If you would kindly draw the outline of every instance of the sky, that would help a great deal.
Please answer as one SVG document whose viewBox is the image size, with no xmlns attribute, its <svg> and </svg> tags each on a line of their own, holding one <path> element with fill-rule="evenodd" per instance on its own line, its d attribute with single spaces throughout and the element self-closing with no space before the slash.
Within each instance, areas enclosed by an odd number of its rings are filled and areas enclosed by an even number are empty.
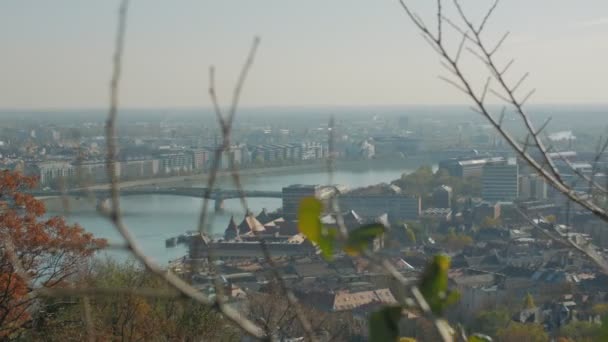
<svg viewBox="0 0 608 342">
<path fill-rule="evenodd" d="M 220 0 L 132 0 L 129 13 L 120 97 L 121 106 L 139 108 L 188 108 L 210 106 L 207 90 L 209 65 L 216 65 L 219 98 L 228 104 L 239 69 L 255 34 L 261 36 L 261 45 L 242 97 L 242 106 L 363 106 L 416 104 L 431 105 L 469 103 L 463 94 L 437 77 L 446 74 L 440 66 L 438 57 L 423 40 L 396 0 Z M 0 7 L 0 108 L 39 109 L 98 108 L 107 106 L 113 38 L 116 28 L 118 1 L 110 0 L 2 0 Z M 507 30 L 510 35 L 497 57 L 501 64 L 516 58 L 508 80 L 515 80 L 527 70 L 531 73 L 522 90 L 537 88 L 533 103 L 552 104 L 608 103 L 608 0 L 502 0 L 483 35 L 491 45 Z M 408 0 L 411 5 L 429 25 L 435 28 L 434 0 Z M 488 72 L 470 55 L 464 55 L 463 64 L 479 89 Z M 478 22 L 483 11 L 491 5 L 492 0 L 461 0 L 467 12 Z M 454 52 L 459 38 L 447 31 L 446 39 Z M 453 15 L 451 0 L 444 3 L 445 15 Z"/>
</svg>

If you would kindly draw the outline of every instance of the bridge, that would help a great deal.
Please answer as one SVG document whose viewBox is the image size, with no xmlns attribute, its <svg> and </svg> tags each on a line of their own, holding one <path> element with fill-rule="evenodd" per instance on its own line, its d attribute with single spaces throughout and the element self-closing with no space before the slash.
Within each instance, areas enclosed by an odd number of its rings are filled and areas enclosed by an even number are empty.
<svg viewBox="0 0 608 342">
<path fill-rule="evenodd" d="M 223 210 L 224 200 L 238 198 L 242 195 L 237 189 L 214 189 L 207 194 L 207 188 L 199 187 L 175 187 L 173 188 L 129 188 L 120 190 L 121 197 L 126 196 L 161 195 L 180 196 L 200 198 L 207 198 L 215 202 L 215 210 L 219 211 Z M 100 203 L 111 196 L 108 189 L 99 190 L 75 189 L 64 191 L 34 191 L 28 193 L 36 197 L 57 197 L 61 196 L 78 197 L 85 197 L 94 196 Z M 282 198 L 282 191 L 243 190 L 243 195 L 247 198 Z"/>
</svg>

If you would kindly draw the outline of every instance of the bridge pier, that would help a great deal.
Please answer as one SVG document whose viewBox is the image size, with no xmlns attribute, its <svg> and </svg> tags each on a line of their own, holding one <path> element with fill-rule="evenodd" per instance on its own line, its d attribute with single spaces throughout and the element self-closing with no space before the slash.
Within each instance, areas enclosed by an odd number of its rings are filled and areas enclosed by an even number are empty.
<svg viewBox="0 0 608 342">
<path fill-rule="evenodd" d="M 101 211 L 106 210 L 110 208 L 110 198 L 105 196 L 97 196 L 96 199 L 97 203 L 96 204 L 96 209 Z"/>
<path fill-rule="evenodd" d="M 217 198 L 213 201 L 215 202 L 214 204 L 215 212 L 222 212 L 224 209 L 224 199 L 220 198 Z"/>
</svg>

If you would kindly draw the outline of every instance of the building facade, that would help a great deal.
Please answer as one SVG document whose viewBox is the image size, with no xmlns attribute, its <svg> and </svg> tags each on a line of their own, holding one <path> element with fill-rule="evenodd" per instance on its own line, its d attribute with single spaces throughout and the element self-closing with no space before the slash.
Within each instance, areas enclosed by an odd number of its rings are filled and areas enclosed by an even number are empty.
<svg viewBox="0 0 608 342">
<path fill-rule="evenodd" d="M 421 211 L 421 197 L 402 194 L 370 194 L 360 195 L 347 193 L 339 196 L 340 209 L 345 210 L 352 210 L 365 217 L 377 217 L 387 213 L 391 220 L 415 220 L 419 218 Z"/>
<path fill-rule="evenodd" d="M 335 188 L 333 187 L 317 185 L 307 185 L 298 184 L 294 185 L 291 185 L 282 189 L 282 200 L 283 216 L 285 220 L 293 220 L 297 219 L 297 214 L 300 203 L 303 198 L 310 197 L 314 197 L 322 201 L 329 199 L 335 192 Z"/>
<path fill-rule="evenodd" d="M 471 158 L 451 159 L 440 161 L 439 165 L 439 169 L 443 169 L 447 171 L 450 176 L 462 178 L 477 177 L 481 177 L 483 168 L 487 164 L 501 162 L 506 160 L 502 157 L 482 158 Z"/>
<path fill-rule="evenodd" d="M 519 178 L 517 163 L 510 163 L 506 161 L 487 163 L 483 166 L 482 173 L 482 199 L 489 202 L 506 201 L 513 201 L 518 198 L 519 188 L 518 180 Z"/>
</svg>

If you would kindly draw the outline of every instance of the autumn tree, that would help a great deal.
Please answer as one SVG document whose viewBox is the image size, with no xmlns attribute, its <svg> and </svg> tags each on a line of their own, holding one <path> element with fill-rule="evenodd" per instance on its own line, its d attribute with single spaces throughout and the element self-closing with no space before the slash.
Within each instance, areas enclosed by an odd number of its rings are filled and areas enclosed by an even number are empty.
<svg viewBox="0 0 608 342">
<path fill-rule="evenodd" d="M 468 246 L 473 245 L 473 239 L 469 236 L 465 234 L 461 233 L 456 233 L 454 229 L 450 229 L 447 235 L 441 240 L 441 244 L 443 245 L 445 249 L 452 252 L 461 250 Z"/>
<path fill-rule="evenodd" d="M 488 216 L 484 218 L 480 225 L 481 230 L 482 229 L 495 228 L 502 226 L 502 220 L 499 218 L 493 218 L 489 216 Z"/>
<path fill-rule="evenodd" d="M 26 191 L 36 186 L 36 178 L 23 176 L 19 173 L 6 170 L 0 172 L 0 339 L 9 339 L 19 335 L 23 328 L 30 324 L 38 301 L 37 289 L 66 286 L 72 277 L 95 251 L 105 245 L 105 240 L 97 239 L 77 225 L 69 225 L 60 217 L 45 218 L 45 207 L 41 201 L 26 193 Z"/>
</svg>

